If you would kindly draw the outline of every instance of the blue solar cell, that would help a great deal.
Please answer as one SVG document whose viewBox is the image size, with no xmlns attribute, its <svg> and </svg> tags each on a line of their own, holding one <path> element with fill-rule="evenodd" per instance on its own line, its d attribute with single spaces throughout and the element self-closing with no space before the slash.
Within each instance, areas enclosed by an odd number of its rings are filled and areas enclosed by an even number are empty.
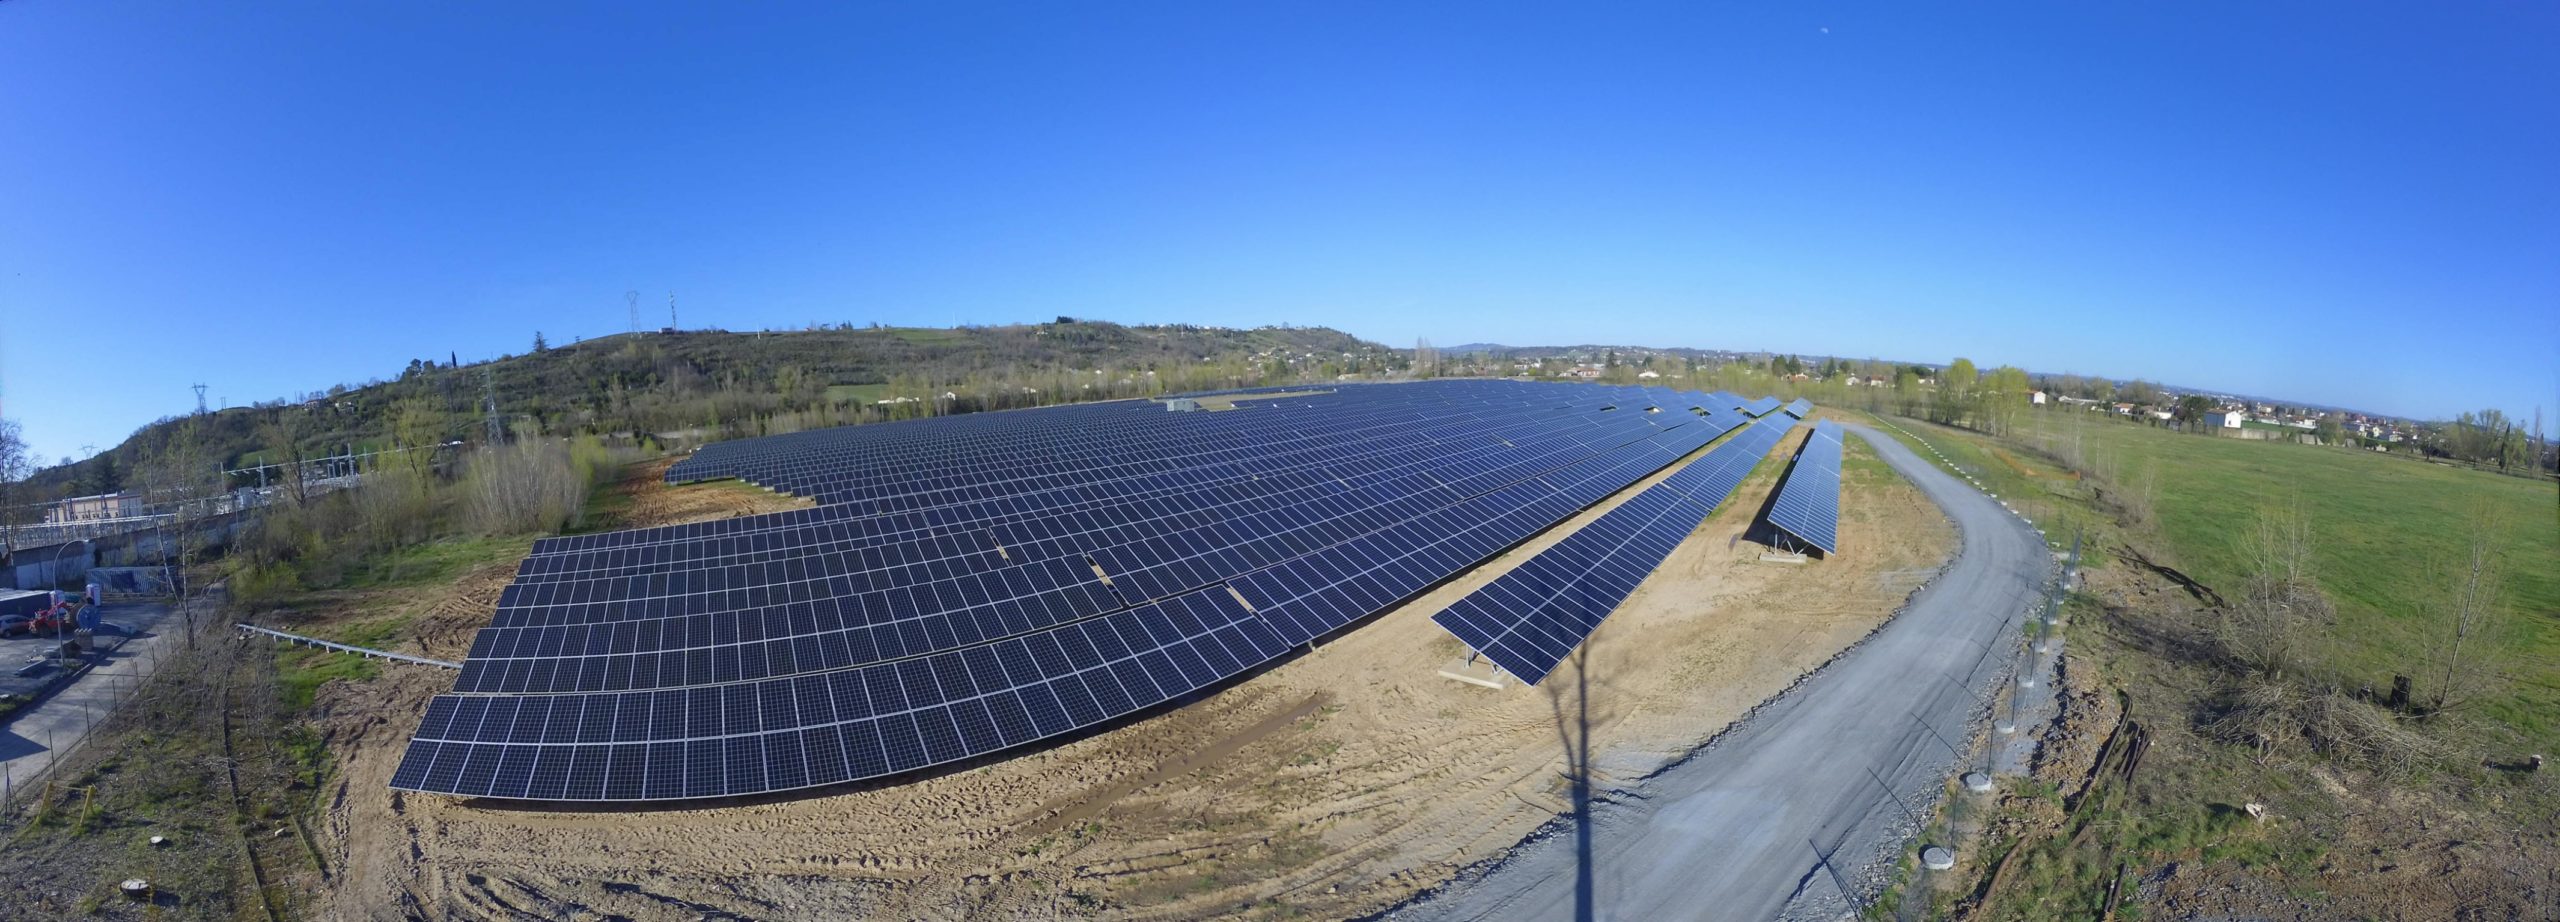
<svg viewBox="0 0 2560 922">
<path fill-rule="evenodd" d="M 797 434 L 709 446 L 669 472 L 671 481 L 734 475 L 821 501 L 815 508 L 690 525 L 540 541 L 501 598 L 498 616 L 474 641 L 455 693 L 436 700 L 394 779 L 402 789 L 533 799 L 651 800 L 752 793 L 892 774 L 1088 727 L 1219 684 L 1425 589 L 1744 424 L 1728 396 L 1595 386 L 1449 381 L 1340 389 L 1318 397 L 1243 399 L 1237 412 L 1168 414 L 1144 404 L 1098 405 Z M 1630 585 L 1642 576 L 1616 566 L 1594 585 Z"/>
<path fill-rule="evenodd" d="M 1769 511 L 1768 520 L 1772 525 L 1827 554 L 1837 553 L 1843 431 L 1836 423 L 1826 420 L 1817 424 L 1789 471 Z"/>
<path fill-rule="evenodd" d="M 1508 672 L 1533 685 L 1551 673 L 1731 491 L 1787 432 L 1793 419 L 1773 416 L 1753 424 L 1725 443 L 1435 615 L 1433 621 Z"/>
</svg>

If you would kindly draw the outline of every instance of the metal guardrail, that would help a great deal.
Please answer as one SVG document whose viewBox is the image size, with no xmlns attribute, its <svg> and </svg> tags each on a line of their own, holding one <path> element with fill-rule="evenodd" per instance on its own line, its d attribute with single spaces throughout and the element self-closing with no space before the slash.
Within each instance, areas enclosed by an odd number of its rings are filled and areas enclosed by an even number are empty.
<svg viewBox="0 0 2560 922">
<path fill-rule="evenodd" d="M 243 631 L 266 635 L 283 641 L 355 654 L 371 658 L 381 658 L 419 665 L 458 670 L 463 667 L 457 663 L 343 644 L 266 628 L 245 623 L 235 623 L 235 627 Z"/>
</svg>

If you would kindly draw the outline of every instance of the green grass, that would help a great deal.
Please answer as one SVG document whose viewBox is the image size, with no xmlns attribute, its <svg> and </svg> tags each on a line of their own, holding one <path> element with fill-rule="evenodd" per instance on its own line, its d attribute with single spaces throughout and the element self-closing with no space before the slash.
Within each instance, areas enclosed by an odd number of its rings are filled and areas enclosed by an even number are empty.
<svg viewBox="0 0 2560 922">
<path fill-rule="evenodd" d="M 2182 570 L 2226 592 L 2242 582 L 2245 537 L 2258 510 L 2274 505 L 2298 504 L 2314 528 L 2320 581 L 2338 606 L 2338 665 L 2385 685 L 2393 672 L 2411 670 L 2429 638 L 2420 607 L 2445 584 L 2429 571 L 2466 547 L 2477 527 L 2470 512 L 2484 504 L 2503 510 L 2507 518 L 2496 540 L 2503 552 L 2508 605 L 2516 615 L 2508 645 L 2517 656 L 2513 694 L 2486 705 L 2491 717 L 2545 741 L 2560 742 L 2560 530 L 2553 525 L 2553 485 L 2330 447 L 2199 437 L 2134 426 L 2101 426 L 2089 432 L 2132 464 L 2157 466 L 2160 478 L 2159 527 Z"/>
<path fill-rule="evenodd" d="M 343 587 L 349 589 L 374 589 L 411 587 L 447 581 L 476 566 L 523 555 L 529 551 L 530 539 L 525 537 L 461 537 L 428 542 L 369 557 L 348 571 Z"/>
<path fill-rule="evenodd" d="M 890 333 L 899 339 L 909 343 L 924 345 L 955 344 L 967 341 L 970 337 L 966 331 L 956 329 L 938 328 L 913 328 L 900 327 L 888 329 Z"/>
<path fill-rule="evenodd" d="M 381 668 L 376 660 L 351 654 L 316 648 L 299 646 L 279 650 L 277 656 L 277 696 L 288 713 L 300 713 L 312 708 L 318 688 L 330 680 L 369 681 L 379 676 Z"/>
<path fill-rule="evenodd" d="M 891 396 L 890 387 L 887 383 L 873 383 L 869 384 L 834 385 L 825 388 L 825 397 L 832 402 L 847 403 L 869 404 Z"/>
<path fill-rule="evenodd" d="M 2090 447 L 2114 456 L 2129 481 L 2148 469 L 2158 480 L 2154 552 L 2165 547 L 2168 562 L 2227 595 L 2241 587 L 2245 541 L 2261 509 L 2296 504 L 2312 524 L 2319 580 L 2338 608 L 2333 663 L 2340 672 L 2385 688 L 2394 673 L 2414 673 L 2430 640 L 2421 606 L 2444 586 L 2429 571 L 2466 547 L 2475 529 L 2471 510 L 2485 504 L 2505 511 L 2500 535 L 2512 635 L 2504 645 L 2513 655 L 2509 693 L 2483 703 L 2479 713 L 2551 748 L 2560 748 L 2560 527 L 2555 527 L 2553 484 L 2340 448 L 2192 435 L 2128 423 L 2101 420 L 2079 430 Z M 2087 508 L 2068 481 L 2024 478 L 1988 453 L 1989 440 L 1978 434 L 1894 419 L 1944 452 L 2005 499 L 2016 498 L 2064 523 L 2085 523 L 2101 538 L 2114 540 L 2115 528 Z M 2055 423 L 2047 414 L 2029 414 L 2026 425 Z M 2067 527 L 2048 527 L 2048 533 L 2067 542 Z"/>
</svg>

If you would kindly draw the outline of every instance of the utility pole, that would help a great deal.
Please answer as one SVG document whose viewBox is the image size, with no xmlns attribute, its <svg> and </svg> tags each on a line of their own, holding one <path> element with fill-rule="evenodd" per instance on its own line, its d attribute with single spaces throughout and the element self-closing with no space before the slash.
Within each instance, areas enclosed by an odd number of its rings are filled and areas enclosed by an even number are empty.
<svg viewBox="0 0 2560 922">
<path fill-rule="evenodd" d="M 201 415 L 206 413 L 207 409 L 205 396 L 208 386 L 202 383 L 191 385 L 196 395 L 197 405 L 196 414 Z"/>
<path fill-rule="evenodd" d="M 679 325 L 677 318 L 676 303 L 676 297 L 674 293 L 670 291 L 669 298 L 670 320 L 669 328 L 671 332 L 677 329 Z"/>
<path fill-rule="evenodd" d="M 494 446 L 501 441 L 503 434 L 494 387 L 494 376 L 492 368 L 484 368 L 484 397 L 488 443 Z"/>
<path fill-rule="evenodd" d="M 629 315 L 629 331 L 634 334 L 639 334 L 639 317 L 637 307 L 637 303 L 640 293 L 635 290 L 627 290 L 625 294 Z"/>
</svg>

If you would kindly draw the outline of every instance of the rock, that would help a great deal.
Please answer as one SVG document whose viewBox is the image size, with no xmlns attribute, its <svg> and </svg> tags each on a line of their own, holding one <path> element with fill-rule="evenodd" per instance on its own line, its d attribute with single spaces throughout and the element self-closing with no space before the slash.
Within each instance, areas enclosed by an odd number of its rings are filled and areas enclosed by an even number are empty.
<svg viewBox="0 0 2560 922">
<path fill-rule="evenodd" d="M 2244 805 L 2245 812 L 2254 820 L 2263 821 L 2266 817 L 2267 811 L 2265 806 L 2258 803 L 2252 802 Z"/>
</svg>

